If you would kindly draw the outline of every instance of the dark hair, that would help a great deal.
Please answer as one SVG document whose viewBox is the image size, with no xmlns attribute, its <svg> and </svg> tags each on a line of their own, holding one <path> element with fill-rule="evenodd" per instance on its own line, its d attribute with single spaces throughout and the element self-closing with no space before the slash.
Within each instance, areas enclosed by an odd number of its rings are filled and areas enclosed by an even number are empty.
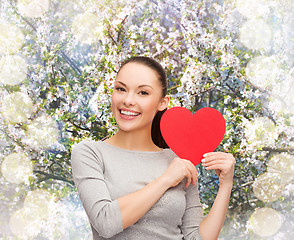
<svg viewBox="0 0 294 240">
<path fill-rule="evenodd" d="M 118 74 L 121 69 L 128 63 L 136 63 L 144 65 L 150 68 L 156 72 L 158 76 L 158 80 L 159 80 L 162 86 L 162 97 L 165 97 L 167 93 L 167 80 L 166 73 L 163 67 L 154 59 L 149 57 L 141 56 L 136 56 L 130 58 L 123 62 L 117 74 Z M 168 148 L 168 146 L 163 138 L 161 134 L 160 127 L 160 121 L 161 117 L 166 110 L 166 109 L 162 111 L 158 111 L 153 120 L 152 125 L 151 134 L 153 142 L 159 147 L 162 148 Z"/>
</svg>

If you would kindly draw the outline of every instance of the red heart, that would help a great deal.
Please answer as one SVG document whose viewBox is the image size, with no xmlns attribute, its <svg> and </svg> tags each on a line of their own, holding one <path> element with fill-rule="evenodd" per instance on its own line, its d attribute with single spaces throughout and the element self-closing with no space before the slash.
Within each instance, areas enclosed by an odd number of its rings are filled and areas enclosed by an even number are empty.
<svg viewBox="0 0 294 240">
<path fill-rule="evenodd" d="M 226 124 L 223 116 L 218 110 L 208 107 L 200 109 L 193 115 L 188 109 L 181 107 L 174 107 L 167 110 L 163 115 L 161 119 L 160 126 L 161 132 L 164 139 L 168 145 L 178 157 L 189 160 L 196 166 L 200 163 L 204 153 L 211 152 L 215 150 L 222 140 L 224 136 L 226 128 Z"/>
</svg>

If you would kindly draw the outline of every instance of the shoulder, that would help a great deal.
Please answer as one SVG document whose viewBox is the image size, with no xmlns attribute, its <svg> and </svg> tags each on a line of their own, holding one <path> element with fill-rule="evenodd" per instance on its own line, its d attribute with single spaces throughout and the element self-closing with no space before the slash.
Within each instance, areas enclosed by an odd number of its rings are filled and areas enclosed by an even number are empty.
<svg viewBox="0 0 294 240">
<path fill-rule="evenodd" d="M 171 160 L 172 162 L 173 159 L 179 157 L 169 148 L 165 148 L 167 149 L 163 149 L 163 150 L 165 153 Z"/>
<path fill-rule="evenodd" d="M 102 148 L 102 141 L 96 141 L 88 139 L 85 139 L 80 142 L 72 146 L 72 152 L 81 151 L 85 150 L 86 151 L 96 151 Z"/>
<path fill-rule="evenodd" d="M 78 143 L 72 146 L 71 157 L 71 161 L 74 162 L 96 162 L 102 164 L 102 158 L 101 149 L 103 149 L 102 145 L 102 141 L 97 141 L 85 139 Z"/>
</svg>

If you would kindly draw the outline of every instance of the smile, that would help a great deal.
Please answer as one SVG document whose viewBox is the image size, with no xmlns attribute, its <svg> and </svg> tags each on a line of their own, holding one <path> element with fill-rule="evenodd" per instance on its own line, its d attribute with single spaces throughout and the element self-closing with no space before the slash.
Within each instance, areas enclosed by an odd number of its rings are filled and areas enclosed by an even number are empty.
<svg viewBox="0 0 294 240">
<path fill-rule="evenodd" d="M 126 110 L 120 110 L 121 115 L 128 116 L 138 116 L 140 113 L 132 111 Z"/>
</svg>

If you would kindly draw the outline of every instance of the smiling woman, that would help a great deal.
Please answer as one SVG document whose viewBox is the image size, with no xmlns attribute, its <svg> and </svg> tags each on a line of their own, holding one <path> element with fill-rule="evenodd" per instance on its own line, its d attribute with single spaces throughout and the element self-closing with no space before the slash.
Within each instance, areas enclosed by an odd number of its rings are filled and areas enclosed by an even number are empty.
<svg viewBox="0 0 294 240">
<path fill-rule="evenodd" d="M 214 169 L 219 177 L 220 183 L 219 192 L 210 213 L 204 219 L 199 198 L 196 169 L 190 160 L 178 158 L 163 142 L 159 127 L 160 116 L 169 105 L 169 98 L 166 94 L 167 90 L 167 81 L 165 72 L 161 65 L 153 59 L 139 56 L 131 58 L 122 65 L 117 75 L 111 100 L 111 109 L 118 125 L 118 131 L 111 137 L 103 141 L 83 141 L 73 148 L 71 159 L 74 180 L 91 225 L 94 240 L 107 239 L 149 240 L 158 239 L 162 240 L 199 239 L 216 239 L 222 227 L 225 217 L 232 185 L 235 160 L 230 153 L 207 153 L 202 164 L 210 170 Z"/>
<path fill-rule="evenodd" d="M 162 111 L 167 108 L 169 102 L 169 98 L 166 94 L 166 76 L 159 71 L 150 69 L 150 67 L 145 65 L 148 58 L 138 57 L 124 63 L 117 75 L 111 100 L 112 102 L 112 111 L 119 127 L 119 131 L 114 137 L 107 140 L 109 142 L 113 142 L 113 145 L 118 145 L 122 143 L 115 143 L 116 139 L 121 137 L 125 134 L 129 135 L 131 130 L 134 137 L 134 142 L 127 143 L 122 141 L 123 144 L 130 144 L 127 146 L 119 146 L 123 148 L 132 149 L 138 148 L 136 146 L 144 147 L 145 150 L 159 150 L 156 146 L 151 139 L 149 139 L 148 144 L 146 144 L 146 137 L 142 138 L 139 136 L 143 133 L 150 138 L 151 129 L 153 120 L 158 111 Z M 164 71 L 160 65 L 158 66 L 154 65 L 158 68 L 160 67 L 160 71 Z M 145 144 L 140 143 L 141 138 L 145 143 Z"/>
</svg>

